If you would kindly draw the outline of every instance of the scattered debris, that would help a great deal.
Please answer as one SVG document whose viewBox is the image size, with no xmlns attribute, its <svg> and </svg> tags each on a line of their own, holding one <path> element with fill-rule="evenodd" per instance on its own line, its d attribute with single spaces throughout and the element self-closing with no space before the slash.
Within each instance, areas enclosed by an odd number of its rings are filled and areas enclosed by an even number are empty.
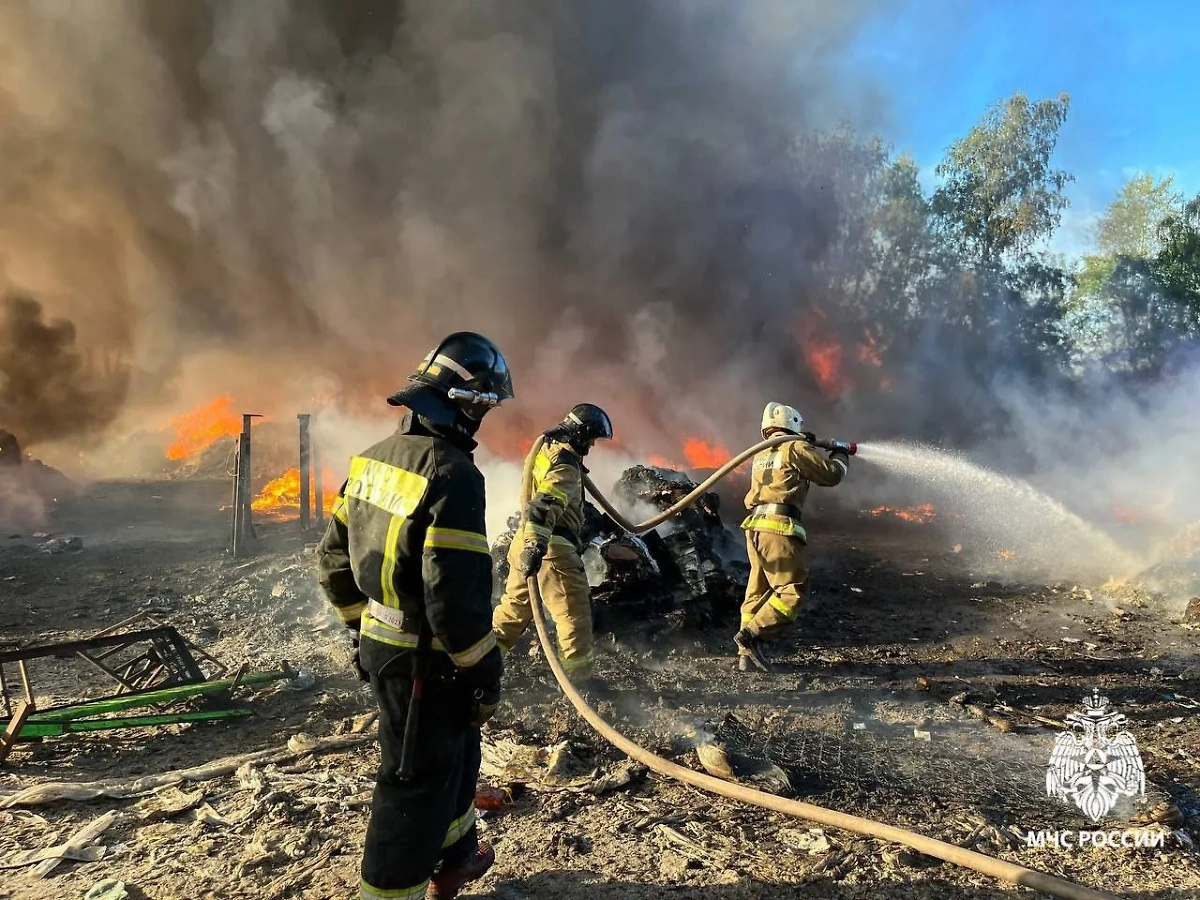
<svg viewBox="0 0 1200 900">
<path fill-rule="evenodd" d="M 596 778 L 587 788 L 590 793 L 600 795 L 616 789 L 628 786 L 645 774 L 647 770 L 645 766 L 630 759 L 626 759 L 619 763 L 611 771 Z"/>
<path fill-rule="evenodd" d="M 75 832 L 60 848 L 64 852 L 41 862 L 31 871 L 31 877 L 35 879 L 42 879 L 55 869 L 63 860 L 66 853 L 78 852 L 89 846 L 94 841 L 117 820 L 119 814 L 115 811 L 109 811 Z"/>
<path fill-rule="evenodd" d="M 39 545 L 38 549 L 40 553 L 51 554 L 55 554 L 79 552 L 83 550 L 83 542 L 81 538 L 77 536 L 62 538 L 53 538 Z"/>
<path fill-rule="evenodd" d="M 782 828 L 777 832 L 776 836 L 780 843 L 793 850 L 812 856 L 818 856 L 829 852 L 832 847 L 822 828 L 811 828 L 804 831 L 788 828 Z"/>
<path fill-rule="evenodd" d="M 221 759 L 195 767 L 131 779 L 110 779 L 88 782 L 52 782 L 35 785 L 25 789 L 0 794 L 0 809 L 50 804 L 62 800 L 86 801 L 104 797 L 127 798 L 149 793 L 163 787 L 190 782 L 202 782 L 233 773 L 246 764 L 275 763 L 305 755 L 329 752 L 364 743 L 374 737 L 359 735 L 340 735 L 317 739 L 303 734 L 291 737 L 285 750 L 269 749 Z"/>
<path fill-rule="evenodd" d="M 98 883 L 85 894 L 83 900 L 125 900 L 129 895 L 124 881 L 109 879 Z"/>
<path fill-rule="evenodd" d="M 1193 625 L 1200 625 L 1200 597 L 1191 597 L 1188 602 L 1183 615 L 1183 622 Z"/>
</svg>

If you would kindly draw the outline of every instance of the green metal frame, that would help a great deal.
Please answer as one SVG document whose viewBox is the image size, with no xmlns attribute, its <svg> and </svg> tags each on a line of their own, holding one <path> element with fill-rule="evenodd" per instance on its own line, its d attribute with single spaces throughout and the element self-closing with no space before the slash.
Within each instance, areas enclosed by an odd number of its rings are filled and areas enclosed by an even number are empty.
<svg viewBox="0 0 1200 900">
<path fill-rule="evenodd" d="M 74 733 L 228 719 L 252 715 L 252 710 L 240 707 L 177 713 L 163 713 L 114 717 L 110 714 L 143 707 L 155 706 L 208 695 L 231 694 L 237 687 L 259 685 L 296 677 L 297 672 L 285 664 L 278 670 L 253 673 L 240 673 L 233 678 L 174 686 L 162 689 L 89 701 L 30 714 L 15 737 L 17 741 L 32 740 Z M 9 719 L 0 719 L 0 730 L 7 726 Z"/>
</svg>

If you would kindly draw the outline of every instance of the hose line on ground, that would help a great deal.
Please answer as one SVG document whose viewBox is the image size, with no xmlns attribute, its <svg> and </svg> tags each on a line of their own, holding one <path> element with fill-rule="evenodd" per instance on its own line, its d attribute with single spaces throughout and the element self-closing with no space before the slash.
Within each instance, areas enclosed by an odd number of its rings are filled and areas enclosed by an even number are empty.
<svg viewBox="0 0 1200 900">
<path fill-rule="evenodd" d="M 527 579 L 534 621 L 543 653 L 560 687 L 580 715 L 609 743 L 649 769 L 677 781 L 741 802 L 819 823 L 831 827 L 905 845 L 924 854 L 1065 900 L 1123 900 L 1115 895 L 1091 889 L 1060 878 L 893 826 L 799 801 L 780 797 L 683 767 L 649 751 L 625 737 L 601 717 L 574 687 L 554 651 L 546 624 L 537 575 Z M 784 438 L 776 438 L 752 447 L 722 467 L 684 500 L 691 502 L 742 461 L 762 449 L 785 442 Z M 544 442 L 539 436 L 526 459 L 523 472 L 521 523 L 517 536 L 523 533 L 527 517 L 527 503 L 532 485 L 533 462 Z M 663 520 L 663 515 L 628 531 L 647 530 Z M 685 508 L 689 503 L 680 500 L 671 510 Z M 609 512 L 619 524 L 624 522 Z M 593 488 L 593 496 L 601 497 Z"/>
</svg>

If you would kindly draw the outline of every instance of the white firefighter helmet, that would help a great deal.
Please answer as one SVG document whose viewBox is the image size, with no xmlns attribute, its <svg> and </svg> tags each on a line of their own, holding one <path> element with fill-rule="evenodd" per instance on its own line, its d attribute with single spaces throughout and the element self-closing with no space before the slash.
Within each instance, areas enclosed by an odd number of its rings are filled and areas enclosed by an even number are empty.
<svg viewBox="0 0 1200 900">
<path fill-rule="evenodd" d="M 800 412 L 796 408 L 775 402 L 770 402 L 765 407 L 763 412 L 761 428 L 764 435 L 770 429 L 780 429 L 795 434 L 801 434 L 803 427 L 803 418 Z"/>
</svg>

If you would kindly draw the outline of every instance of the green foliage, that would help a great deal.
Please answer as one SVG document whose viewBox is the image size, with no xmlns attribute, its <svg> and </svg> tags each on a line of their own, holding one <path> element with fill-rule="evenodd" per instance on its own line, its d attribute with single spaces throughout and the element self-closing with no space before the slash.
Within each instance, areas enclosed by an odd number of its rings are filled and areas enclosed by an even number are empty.
<svg viewBox="0 0 1200 900">
<path fill-rule="evenodd" d="M 1140 258 L 1148 258 L 1157 253 L 1159 224 L 1170 215 L 1178 211 L 1182 196 L 1173 190 L 1173 175 L 1159 181 L 1147 174 L 1129 178 L 1099 223 L 1096 232 L 1096 244 L 1100 255 L 1113 257 L 1118 255 Z"/>
<path fill-rule="evenodd" d="M 1147 174 L 1129 179 L 1100 221 L 1095 234 L 1099 253 L 1083 257 L 1077 285 L 1064 322 L 1073 335 L 1078 359 L 1100 364 L 1109 370 L 1154 377 L 1179 344 L 1200 332 L 1200 197 L 1183 207 L 1180 195 L 1172 190 L 1173 178 L 1158 180 Z"/>
<path fill-rule="evenodd" d="M 1160 250 L 1155 260 L 1158 275 L 1165 289 L 1176 298 L 1187 313 L 1187 325 L 1193 333 L 1200 331 L 1200 194 L 1186 204 L 1181 211 L 1168 215 L 1160 222 L 1157 232 Z"/>
<path fill-rule="evenodd" d="M 967 135 L 952 145 L 936 173 L 945 180 L 933 196 L 933 208 L 946 230 L 962 249 L 987 266 L 995 266 L 1005 254 L 1021 254 L 1054 231 L 1068 202 L 1062 192 L 1074 176 L 1051 168 L 1050 160 L 1069 107 L 1069 98 L 1065 93 L 1054 99 L 1033 103 L 1023 94 L 1019 94 L 991 108 Z"/>
</svg>

